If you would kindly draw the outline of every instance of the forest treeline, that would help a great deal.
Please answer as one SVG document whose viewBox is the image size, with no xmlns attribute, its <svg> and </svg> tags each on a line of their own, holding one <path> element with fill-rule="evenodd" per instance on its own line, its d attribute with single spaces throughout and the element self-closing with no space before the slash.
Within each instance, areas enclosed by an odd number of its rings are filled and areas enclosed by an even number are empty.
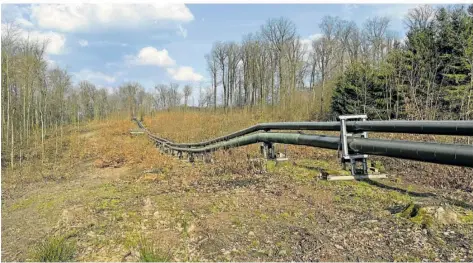
<svg viewBox="0 0 473 263">
<path fill-rule="evenodd" d="M 213 106 L 217 104 L 216 89 L 223 86 L 223 107 L 250 105 L 278 104 L 282 107 L 299 102 L 294 100 L 294 94 L 302 92 L 305 97 L 312 97 L 312 110 L 317 119 L 326 119 L 328 115 L 366 113 L 373 119 L 446 119 L 470 119 L 473 115 L 473 77 L 473 6 L 457 6 L 434 8 L 430 6 L 421 6 L 410 10 L 403 21 L 407 31 L 406 36 L 401 38 L 390 29 L 390 20 L 385 17 L 368 18 L 360 27 L 353 22 L 330 16 L 324 17 L 319 25 L 320 34 L 310 41 L 301 39 L 293 22 L 284 18 L 270 19 L 256 32 L 244 36 L 241 43 L 229 42 L 216 42 L 206 58 L 213 87 Z"/>
<path fill-rule="evenodd" d="M 362 25 L 333 16 L 324 17 L 319 25 L 320 33 L 309 40 L 300 38 L 294 23 L 286 18 L 269 19 L 257 32 L 244 35 L 241 42 L 216 42 L 205 58 L 210 78 L 209 86 L 180 86 L 176 83 L 156 85 L 153 90 L 146 90 L 138 83 L 125 83 L 111 92 L 85 80 L 74 85 L 71 75 L 64 69 L 49 66 L 45 52 L 48 43 L 33 42 L 21 36 L 20 32 L 14 24 L 2 24 L 2 84 L 2 165 L 9 164 L 13 166 L 25 159 L 27 150 L 33 146 L 41 146 L 44 154 L 44 139 L 52 134 L 62 138 L 64 125 L 106 119 L 113 115 L 122 116 L 142 116 L 160 110 L 189 104 L 192 93 L 198 96 L 198 106 L 205 108 L 263 107 L 285 111 L 304 108 L 309 119 L 323 120 L 339 114 L 366 113 L 372 119 L 471 119 L 473 115 L 473 6 L 458 5 L 438 8 L 423 6 L 410 10 L 404 20 L 407 31 L 406 37 L 397 36 L 390 28 L 390 19 L 383 17 L 368 18 Z"/>
</svg>

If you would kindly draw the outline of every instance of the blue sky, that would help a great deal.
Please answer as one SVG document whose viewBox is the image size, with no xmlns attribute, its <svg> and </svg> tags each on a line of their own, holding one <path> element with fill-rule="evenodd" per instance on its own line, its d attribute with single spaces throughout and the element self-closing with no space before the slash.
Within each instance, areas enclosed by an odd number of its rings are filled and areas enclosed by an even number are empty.
<svg viewBox="0 0 473 263">
<path fill-rule="evenodd" d="M 109 3 L 101 6 L 83 4 L 51 5 L 44 4 L 26 5 L 2 5 L 2 30 L 6 22 L 13 21 L 21 27 L 21 35 L 50 40 L 47 56 L 50 64 L 67 68 L 74 77 L 74 81 L 86 79 L 101 87 L 114 88 L 127 81 L 138 81 L 148 90 L 160 83 L 178 82 L 182 85 L 189 83 L 196 85 L 201 82 L 204 87 L 209 85 L 204 55 L 208 52 L 215 41 L 240 41 L 243 35 L 252 32 L 256 32 L 267 19 L 284 16 L 293 21 L 301 38 L 307 39 L 319 32 L 318 24 L 324 16 L 331 15 L 354 21 L 360 26 L 368 18 L 374 16 L 386 16 L 392 19 L 390 29 L 397 32 L 401 38 L 405 31 L 402 24 L 402 18 L 413 5 L 361 4 L 185 4 L 127 5 Z"/>
</svg>

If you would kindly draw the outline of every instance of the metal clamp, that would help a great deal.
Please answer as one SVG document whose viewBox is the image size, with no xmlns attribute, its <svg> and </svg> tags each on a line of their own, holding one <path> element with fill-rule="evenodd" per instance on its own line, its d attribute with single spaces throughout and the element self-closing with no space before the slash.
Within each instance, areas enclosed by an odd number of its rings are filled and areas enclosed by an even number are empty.
<svg viewBox="0 0 473 263">
<path fill-rule="evenodd" d="M 368 155 L 364 154 L 349 154 L 348 139 L 350 137 L 355 137 L 359 136 L 362 138 L 368 138 L 367 132 L 357 132 L 349 133 L 347 132 L 346 123 L 347 120 L 359 120 L 366 121 L 368 115 L 345 115 L 339 116 L 340 124 L 341 154 L 341 162 L 345 170 L 346 168 L 346 163 L 350 163 L 351 167 L 350 168 L 352 176 L 368 175 L 368 171 L 367 162 Z M 361 162 L 362 166 L 361 174 L 356 168 L 357 162 Z"/>
</svg>

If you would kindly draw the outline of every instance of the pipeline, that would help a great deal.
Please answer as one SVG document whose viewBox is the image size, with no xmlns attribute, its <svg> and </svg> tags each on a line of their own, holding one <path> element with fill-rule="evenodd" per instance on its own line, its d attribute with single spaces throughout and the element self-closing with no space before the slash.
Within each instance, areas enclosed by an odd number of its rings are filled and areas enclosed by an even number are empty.
<svg viewBox="0 0 473 263">
<path fill-rule="evenodd" d="M 368 154 L 414 160 L 442 164 L 446 164 L 460 166 L 473 167 L 473 146 L 467 145 L 431 143 L 396 140 L 369 139 L 354 137 L 348 138 L 348 145 L 350 153 Z M 241 135 L 234 138 L 216 142 L 201 146 L 188 147 L 182 146 L 190 144 L 177 144 L 158 137 L 150 133 L 139 121 L 135 120 L 142 129 L 144 129 L 151 139 L 160 143 L 168 149 L 179 152 L 186 152 L 192 154 L 198 154 L 212 152 L 221 149 L 226 149 L 248 145 L 256 143 L 276 143 L 308 146 L 339 150 L 340 138 L 335 136 L 317 135 L 312 135 L 293 133 L 277 133 L 269 132 Z M 398 130 L 405 129 L 408 125 L 401 126 Z M 430 128 L 423 128 L 425 132 Z"/>
<path fill-rule="evenodd" d="M 352 153 L 369 154 L 421 161 L 442 164 L 473 167 L 473 146 L 467 145 L 445 144 L 393 140 L 369 139 L 358 138 L 349 138 L 348 145 Z M 252 134 L 207 146 L 196 148 L 177 147 L 168 145 L 164 145 L 172 150 L 177 151 L 197 154 L 211 152 L 221 149 L 226 149 L 264 142 L 269 143 L 276 143 L 308 146 L 338 150 L 340 138 L 335 136 L 315 135 L 311 135 L 288 133 L 262 133 Z"/>
<path fill-rule="evenodd" d="M 392 121 L 357 121 L 347 122 L 346 126 L 348 132 L 359 132 L 363 131 L 372 132 L 401 133 L 444 135 L 473 136 L 473 121 L 410 121 L 394 120 Z M 258 124 L 242 130 L 223 136 L 211 140 L 195 143 L 176 143 L 165 139 L 159 138 L 161 140 L 166 141 L 169 146 L 182 147 L 198 147 L 207 146 L 215 143 L 232 139 L 258 131 L 283 130 L 307 130 L 330 131 L 340 131 L 340 122 L 278 122 L 274 123 L 266 123 Z M 141 128 L 144 127 L 136 118 L 135 120 Z"/>
</svg>

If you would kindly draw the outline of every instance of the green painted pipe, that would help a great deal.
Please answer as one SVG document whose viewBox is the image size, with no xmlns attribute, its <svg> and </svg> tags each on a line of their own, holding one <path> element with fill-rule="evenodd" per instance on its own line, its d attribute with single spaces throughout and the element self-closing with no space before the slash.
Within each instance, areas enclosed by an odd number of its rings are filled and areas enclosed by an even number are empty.
<svg viewBox="0 0 473 263">
<path fill-rule="evenodd" d="M 468 145 L 446 144 L 392 140 L 388 140 L 355 138 L 349 137 L 348 142 L 349 152 L 356 153 L 369 154 L 436 163 L 462 166 L 473 167 L 473 146 Z M 264 142 L 269 143 L 275 143 L 310 146 L 331 149 L 339 149 L 340 137 L 320 135 L 311 135 L 291 133 L 270 133 L 272 132 L 250 134 L 219 142 L 208 145 L 192 148 L 176 146 L 170 142 L 153 135 L 147 131 L 149 135 L 153 140 L 158 141 L 168 148 L 172 150 L 191 153 L 203 153 L 215 151 L 219 149 L 226 149 Z"/>
<path fill-rule="evenodd" d="M 401 133 L 424 134 L 446 135 L 473 136 L 473 121 L 402 121 L 395 120 L 391 121 L 354 121 L 346 123 L 347 132 L 361 132 L 365 131 L 372 132 Z M 155 136 L 155 138 L 167 143 L 169 146 L 184 147 L 200 147 L 210 145 L 219 142 L 228 140 L 259 131 L 280 130 L 310 130 L 333 131 L 340 131 L 340 122 L 280 122 L 278 123 L 263 123 L 223 136 L 210 140 L 197 143 L 177 143 Z M 143 128 L 145 127 L 139 121 L 135 119 L 138 125 Z"/>
</svg>

